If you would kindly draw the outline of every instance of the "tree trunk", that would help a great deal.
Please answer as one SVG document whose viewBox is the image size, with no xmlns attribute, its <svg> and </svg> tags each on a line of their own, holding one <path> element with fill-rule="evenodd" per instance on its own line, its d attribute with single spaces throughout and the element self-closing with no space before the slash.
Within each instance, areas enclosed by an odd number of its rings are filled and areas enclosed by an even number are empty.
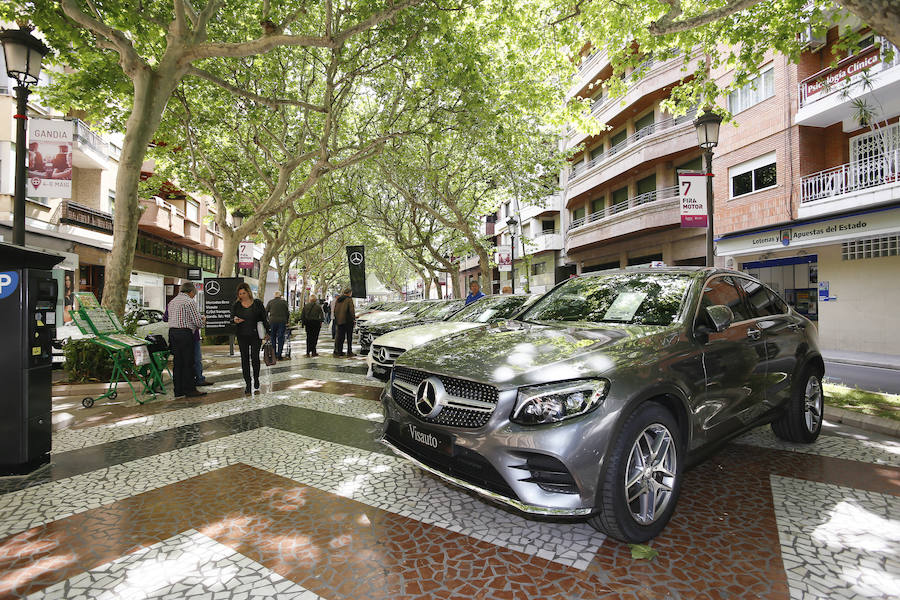
<svg viewBox="0 0 900 600">
<path fill-rule="evenodd" d="M 433 274 L 432 277 L 433 283 L 437 290 L 437 295 L 438 299 L 443 299 L 444 297 L 443 291 L 440 283 L 440 278 L 438 274 Z"/>
<path fill-rule="evenodd" d="M 488 252 L 479 245 L 476 251 L 479 257 L 479 264 L 481 272 L 481 290 L 485 295 L 493 295 L 492 270 L 490 263 Z"/>
<path fill-rule="evenodd" d="M 463 298 L 462 288 L 460 280 L 460 273 L 457 262 L 454 267 L 451 267 L 450 272 L 450 277 L 452 281 L 453 297 L 456 298 Z"/>
<path fill-rule="evenodd" d="M 165 78 L 149 70 L 140 72 L 134 79 L 134 97 L 132 110 L 127 121 L 122 151 L 117 172 L 114 219 L 113 247 L 106 261 L 102 299 L 103 305 L 120 315 L 124 313 L 138 233 L 138 222 L 141 214 L 138 193 L 138 188 L 141 176 L 141 169 L 148 146 L 159 125 L 167 101 L 180 78 L 175 72 Z"/>
<path fill-rule="evenodd" d="M 837 3 L 853 13 L 877 32 L 885 37 L 896 46 L 900 47 L 900 3 L 896 0 L 837 0 Z"/>
<path fill-rule="evenodd" d="M 227 228 L 222 228 L 223 242 L 223 255 L 220 262 L 219 277 L 233 277 L 235 274 L 235 264 L 240 241 L 231 229 Z"/>
<path fill-rule="evenodd" d="M 260 261 L 260 277 L 258 289 L 258 294 L 260 299 L 264 299 L 267 286 L 268 273 L 271 262 L 275 252 L 271 244 L 267 243 Z M 284 287 L 282 282 L 281 290 L 283 293 Z"/>
</svg>

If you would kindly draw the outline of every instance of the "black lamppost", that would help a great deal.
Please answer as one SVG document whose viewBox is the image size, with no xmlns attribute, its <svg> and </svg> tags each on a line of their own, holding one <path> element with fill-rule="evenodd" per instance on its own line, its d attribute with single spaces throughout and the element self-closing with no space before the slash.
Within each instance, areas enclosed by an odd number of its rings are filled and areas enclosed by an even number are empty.
<svg viewBox="0 0 900 600">
<path fill-rule="evenodd" d="M 695 119 L 694 124 L 697 130 L 699 146 L 704 151 L 707 180 L 707 221 L 706 256 L 706 266 L 714 266 L 714 220 L 714 200 L 712 178 L 712 164 L 713 150 L 717 145 L 722 117 L 708 109 L 703 114 Z"/>
<path fill-rule="evenodd" d="M 25 245 L 25 203 L 26 181 L 26 140 L 27 100 L 30 90 L 30 86 L 38 82 L 43 56 L 49 52 L 49 48 L 31 34 L 31 28 L 20 26 L 19 30 L 0 30 L 0 41 L 3 47 L 8 76 L 17 82 L 15 88 L 17 103 L 17 111 L 14 117 L 17 121 L 16 140 L 15 193 L 14 207 L 13 244 L 21 246 Z"/>
<path fill-rule="evenodd" d="M 515 233 L 515 227 L 518 223 L 518 221 L 515 217 L 511 216 L 507 219 L 507 223 L 511 238 L 511 269 L 510 273 L 511 283 L 511 290 L 514 295 L 515 292 L 515 268 L 514 264 L 515 258 L 516 238 Z"/>
</svg>

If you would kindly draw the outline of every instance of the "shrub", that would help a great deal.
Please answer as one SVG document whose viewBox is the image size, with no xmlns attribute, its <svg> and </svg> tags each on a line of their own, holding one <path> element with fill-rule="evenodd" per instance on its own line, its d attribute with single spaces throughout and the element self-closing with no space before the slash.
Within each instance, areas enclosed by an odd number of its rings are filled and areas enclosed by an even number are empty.
<svg viewBox="0 0 900 600">
<path fill-rule="evenodd" d="M 109 381 L 112 373 L 113 361 L 108 351 L 86 339 L 70 339 L 63 346 L 65 358 L 64 368 L 70 383 L 83 383 L 95 381 Z"/>
</svg>

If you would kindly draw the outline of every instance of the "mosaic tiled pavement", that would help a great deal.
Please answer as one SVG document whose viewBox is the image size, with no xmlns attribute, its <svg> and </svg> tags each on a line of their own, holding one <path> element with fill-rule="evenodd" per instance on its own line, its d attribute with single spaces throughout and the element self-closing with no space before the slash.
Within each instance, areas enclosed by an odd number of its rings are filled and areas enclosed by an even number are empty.
<svg viewBox="0 0 900 600">
<path fill-rule="evenodd" d="M 630 598 L 645 600 L 740 598 L 897 598 L 900 591 L 900 441 L 831 426 L 812 447 L 783 444 L 766 428 L 757 429 L 722 448 L 687 474 L 675 516 L 661 536 L 650 543 L 660 554 L 654 561 L 632 559 L 628 546 L 604 538 L 584 523 L 529 518 L 483 501 L 422 472 L 394 456 L 376 441 L 382 419 L 377 382 L 366 379 L 363 361 L 325 356 L 330 339 L 322 338 L 319 358 L 289 360 L 263 370 L 261 391 L 245 397 L 239 366 L 225 358 L 206 374 L 217 383 L 200 399 L 160 398 L 141 407 L 127 398 L 83 410 L 79 395 L 54 399 L 53 464 L 28 478 L 0 480 L 0 598 L 272 598 L 325 599 L 414 598 L 561 599 Z"/>
</svg>

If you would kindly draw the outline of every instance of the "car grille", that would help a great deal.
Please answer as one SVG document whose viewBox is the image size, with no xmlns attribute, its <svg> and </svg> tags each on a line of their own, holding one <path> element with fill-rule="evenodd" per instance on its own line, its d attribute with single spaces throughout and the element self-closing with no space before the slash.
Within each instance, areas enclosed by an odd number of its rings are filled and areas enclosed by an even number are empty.
<svg viewBox="0 0 900 600">
<path fill-rule="evenodd" d="M 404 349 L 375 345 L 372 349 L 372 356 L 374 361 L 383 366 L 391 367 L 397 359 L 405 350 Z M 388 352 L 388 356 L 386 360 L 380 359 L 380 354 L 382 347 Z"/>
<path fill-rule="evenodd" d="M 424 418 L 415 410 L 415 400 L 414 395 L 396 385 L 392 385 L 392 395 L 396 403 L 407 412 L 421 420 L 432 423 L 455 427 L 472 429 L 482 427 L 487 423 L 494 411 L 487 412 L 446 405 L 436 417 L 429 419 Z M 496 388 L 489 385 L 441 375 L 437 375 L 449 395 L 496 404 L 498 400 L 498 392 Z M 393 377 L 413 386 L 417 386 L 432 374 L 425 372 L 399 366 L 394 368 Z"/>
</svg>

